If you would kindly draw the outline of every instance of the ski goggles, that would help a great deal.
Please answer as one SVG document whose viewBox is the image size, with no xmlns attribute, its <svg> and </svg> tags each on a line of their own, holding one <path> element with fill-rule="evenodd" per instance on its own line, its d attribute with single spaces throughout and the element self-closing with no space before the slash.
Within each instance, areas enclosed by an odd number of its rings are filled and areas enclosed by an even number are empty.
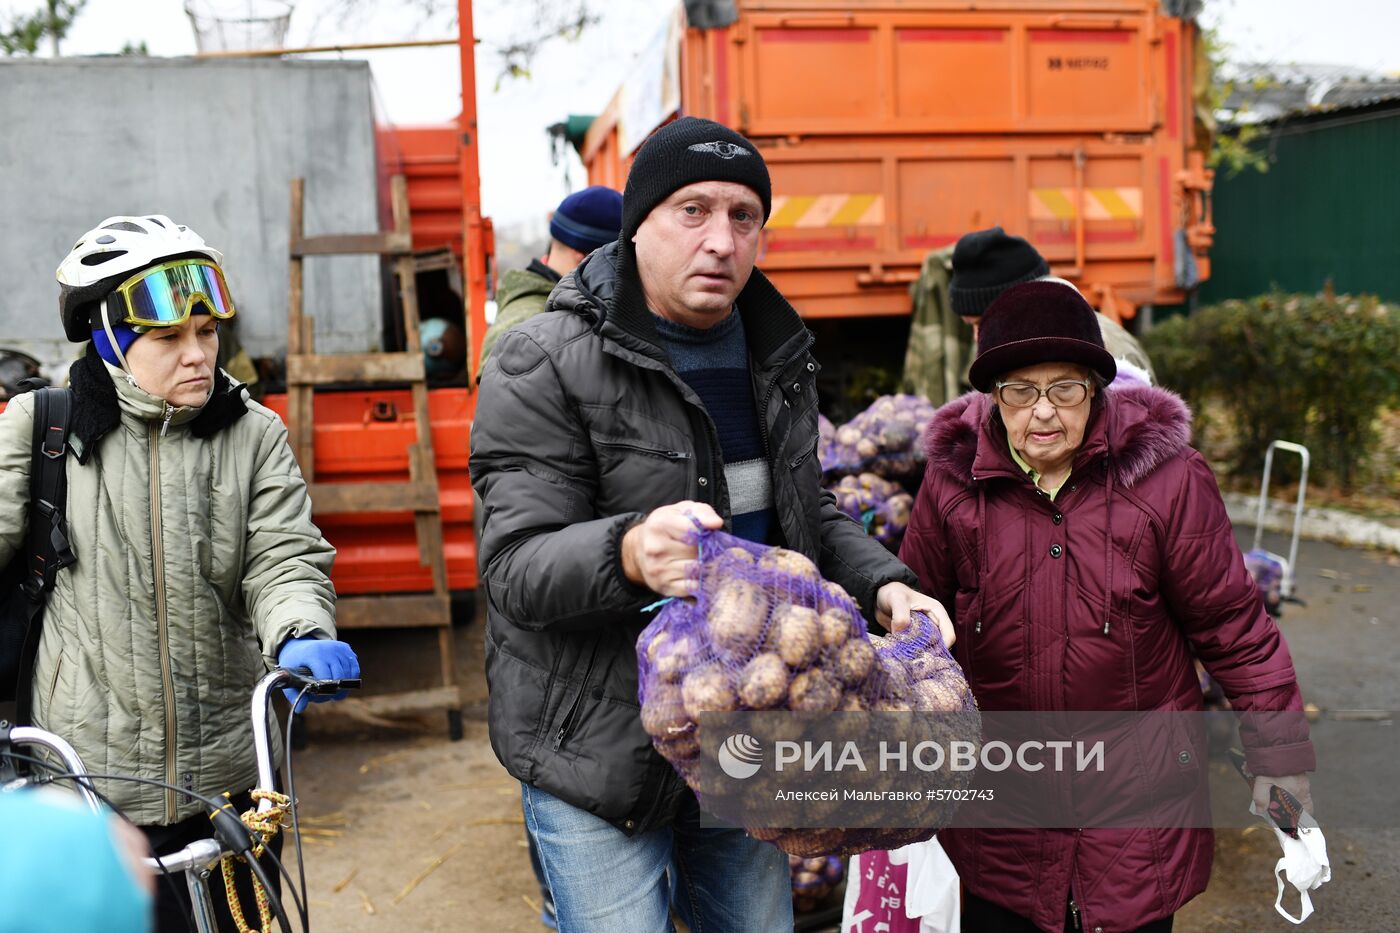
<svg viewBox="0 0 1400 933">
<path fill-rule="evenodd" d="M 125 281 L 114 291 L 113 296 L 119 301 L 124 323 L 140 326 L 170 326 L 183 323 L 190 317 L 196 303 L 202 301 L 214 319 L 228 319 L 235 315 L 235 307 L 221 269 L 209 259 L 178 259 L 143 270 Z"/>
</svg>

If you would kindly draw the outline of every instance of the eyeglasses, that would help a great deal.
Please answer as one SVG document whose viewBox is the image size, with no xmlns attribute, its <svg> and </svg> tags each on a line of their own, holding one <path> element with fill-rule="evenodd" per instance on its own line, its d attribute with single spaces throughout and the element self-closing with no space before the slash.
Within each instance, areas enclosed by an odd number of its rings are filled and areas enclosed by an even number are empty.
<svg viewBox="0 0 1400 933">
<path fill-rule="evenodd" d="M 996 382 L 995 387 L 997 398 L 1004 404 L 1012 408 L 1030 408 L 1037 404 L 1041 397 L 1046 397 L 1055 408 L 1072 408 L 1082 403 L 1087 397 L 1092 384 L 1089 379 L 1060 381 L 1052 384 L 1043 390 L 1034 384 L 1017 382 Z"/>
<path fill-rule="evenodd" d="M 222 272 L 213 261 L 202 259 L 178 259 L 143 270 L 122 283 L 113 293 L 124 305 L 126 323 L 145 326 L 170 326 L 180 324 L 189 318 L 196 302 L 202 301 L 217 320 L 234 317 L 235 307 Z"/>
</svg>

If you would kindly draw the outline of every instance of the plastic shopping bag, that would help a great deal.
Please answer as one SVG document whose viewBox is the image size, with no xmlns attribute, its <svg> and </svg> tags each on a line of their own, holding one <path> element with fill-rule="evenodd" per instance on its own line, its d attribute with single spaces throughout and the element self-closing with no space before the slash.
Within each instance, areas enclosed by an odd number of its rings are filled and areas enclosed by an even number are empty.
<svg viewBox="0 0 1400 933">
<path fill-rule="evenodd" d="M 1251 803 L 1250 812 L 1264 819 L 1273 831 L 1281 846 L 1283 854 L 1276 864 L 1274 872 L 1277 885 L 1276 912 L 1294 924 L 1300 924 L 1308 919 L 1314 911 L 1309 892 L 1316 889 L 1332 878 L 1324 834 L 1314 818 L 1304 811 L 1298 817 L 1296 838 L 1285 832 L 1265 814 L 1259 812 L 1255 804 Z M 1300 895 L 1300 914 L 1295 917 L 1284 908 L 1282 903 L 1288 885 L 1294 887 Z"/>
<path fill-rule="evenodd" d="M 854 856 L 848 877 L 841 933 L 956 933 L 960 928 L 960 892 L 958 874 L 935 838 L 890 851 L 876 850 Z"/>
</svg>

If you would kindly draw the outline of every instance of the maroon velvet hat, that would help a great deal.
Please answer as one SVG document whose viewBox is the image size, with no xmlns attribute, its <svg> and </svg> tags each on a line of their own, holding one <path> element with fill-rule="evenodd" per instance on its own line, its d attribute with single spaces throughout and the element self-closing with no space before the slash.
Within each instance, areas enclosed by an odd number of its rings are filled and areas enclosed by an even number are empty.
<svg viewBox="0 0 1400 933">
<path fill-rule="evenodd" d="M 996 378 L 1023 367 L 1052 362 L 1065 362 L 1083 365 L 1095 371 L 1107 382 L 1114 380 L 1117 370 L 1114 358 L 1105 348 L 1095 311 L 1071 285 L 1051 281 L 1034 281 L 1010 287 L 994 300 L 981 319 L 977 355 L 969 371 L 970 383 L 979 391 L 990 392 Z"/>
</svg>

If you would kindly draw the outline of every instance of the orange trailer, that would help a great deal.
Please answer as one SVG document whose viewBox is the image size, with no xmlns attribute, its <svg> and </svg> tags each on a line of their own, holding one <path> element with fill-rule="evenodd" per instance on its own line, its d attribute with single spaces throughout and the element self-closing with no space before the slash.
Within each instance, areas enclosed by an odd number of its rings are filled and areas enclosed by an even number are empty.
<svg viewBox="0 0 1400 933">
<path fill-rule="evenodd" d="M 736 18 L 726 26 L 673 29 L 665 54 L 678 61 L 679 99 L 663 112 L 635 105 L 636 88 L 623 88 L 589 130 L 580 150 L 592 183 L 622 186 L 635 147 L 651 128 L 682 113 L 712 118 L 744 132 L 761 147 L 773 177 L 774 202 L 759 265 L 808 318 L 909 314 L 909 290 L 927 252 L 951 244 L 964 232 L 997 224 L 1032 241 L 1059 274 L 1076 282 L 1104 313 L 1130 319 L 1141 304 L 1179 303 L 1209 272 L 1211 173 L 1204 168 L 1205 140 L 1193 121 L 1198 32 L 1194 21 L 1167 14 L 1155 0 L 736 0 Z"/>
</svg>

